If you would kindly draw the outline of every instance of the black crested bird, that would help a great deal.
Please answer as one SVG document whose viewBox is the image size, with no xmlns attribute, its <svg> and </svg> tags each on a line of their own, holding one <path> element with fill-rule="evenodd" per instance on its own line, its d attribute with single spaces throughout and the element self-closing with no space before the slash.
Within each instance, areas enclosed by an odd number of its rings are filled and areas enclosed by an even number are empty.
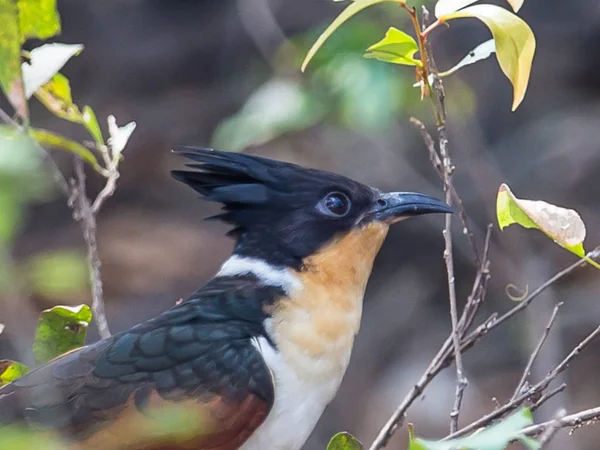
<svg viewBox="0 0 600 450">
<path fill-rule="evenodd" d="M 210 200 L 223 204 L 223 213 L 215 217 L 233 226 L 229 234 L 236 240 L 235 251 L 211 280 L 182 303 L 126 331 L 60 357 L 0 389 L 0 425 L 24 424 L 37 431 L 55 430 L 69 440 L 70 449 L 132 449 L 292 450 L 301 448 L 325 408 L 337 392 L 349 360 L 354 338 L 359 329 L 364 291 L 376 256 L 387 234 L 389 225 L 414 215 L 449 212 L 449 207 L 443 202 L 422 194 L 404 192 L 386 193 L 339 175 L 250 155 L 184 147 L 180 154 L 196 162 L 187 165 L 197 171 L 173 171 L 173 176 Z M 170 429 L 157 434 L 152 432 L 160 416 L 152 415 L 162 407 L 182 405 L 192 425 L 182 434 Z"/>
</svg>

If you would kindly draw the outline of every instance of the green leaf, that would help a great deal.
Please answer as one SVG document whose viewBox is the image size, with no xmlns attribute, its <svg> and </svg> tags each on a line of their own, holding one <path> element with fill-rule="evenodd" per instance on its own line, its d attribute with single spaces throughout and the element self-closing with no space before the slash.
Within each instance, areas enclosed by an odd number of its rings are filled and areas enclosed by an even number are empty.
<svg viewBox="0 0 600 450">
<path fill-rule="evenodd" d="M 516 109 L 522 101 L 526 92 L 536 45 L 535 37 L 529 25 L 519 17 L 507 10 L 494 5 L 475 5 L 455 12 L 440 16 L 439 20 L 446 21 L 458 18 L 473 17 L 477 18 L 486 24 L 492 33 L 495 43 L 497 59 L 503 72 L 513 85 L 513 100 L 512 111 Z"/>
<path fill-rule="evenodd" d="M 18 8 L 14 0 L 0 0 L 0 84 L 10 103 L 13 107 L 18 115 L 24 120 L 28 120 L 28 110 L 24 92 L 24 85 L 21 70 L 21 56 Z"/>
<path fill-rule="evenodd" d="M 319 37 L 307 54 L 302 64 L 301 69 L 304 72 L 308 64 L 320 48 L 335 31 L 348 20 L 361 11 L 366 8 L 380 3 L 389 2 L 400 4 L 405 4 L 405 0 L 356 0 L 346 7 L 327 28 Z"/>
<path fill-rule="evenodd" d="M 536 441 L 519 433 L 519 431 L 533 423 L 530 409 L 524 408 L 490 427 L 482 431 L 467 437 L 443 441 L 433 441 L 417 438 L 410 440 L 408 450 L 454 450 L 458 449 L 465 450 L 504 450 L 512 441 L 519 441 L 525 445 L 529 450 L 536 450 L 541 447 Z"/>
<path fill-rule="evenodd" d="M 61 30 L 60 18 L 56 6 L 56 0 L 17 0 L 19 12 L 19 24 L 21 35 L 21 42 L 23 42 L 28 38 L 33 38 L 46 39 L 58 34 Z"/>
<path fill-rule="evenodd" d="M 84 123 L 82 114 L 77 106 L 73 103 L 71 93 L 70 84 L 68 79 L 63 75 L 57 72 L 51 80 L 36 90 L 35 93 L 36 98 L 51 112 L 56 116 L 75 123 Z"/>
<path fill-rule="evenodd" d="M 364 57 L 377 59 L 386 62 L 414 66 L 422 66 L 422 62 L 414 58 L 414 54 L 418 51 L 418 46 L 415 40 L 409 35 L 398 29 L 391 27 L 387 32 L 384 39 L 370 46 L 367 51 Z"/>
<path fill-rule="evenodd" d="M 95 113 L 91 107 L 86 105 L 83 109 L 83 122 L 88 131 L 93 138 L 95 142 L 98 146 L 104 146 L 104 141 L 101 130 L 96 117 Z"/>
<path fill-rule="evenodd" d="M 354 436 L 346 432 L 341 432 L 334 435 L 328 443 L 327 450 L 363 450 L 363 446 L 361 442 L 357 440 Z"/>
<path fill-rule="evenodd" d="M 70 139 L 56 133 L 42 129 L 34 128 L 30 130 L 30 136 L 40 143 L 41 145 L 58 149 L 70 152 L 78 156 L 83 160 L 91 165 L 97 171 L 101 172 L 101 168 L 98 163 L 97 159 L 91 151 L 80 144 Z"/>
<path fill-rule="evenodd" d="M 25 95 L 28 100 L 36 90 L 51 80 L 67 62 L 70 58 L 80 53 L 84 48 L 82 44 L 72 45 L 57 43 L 46 44 L 32 50 L 29 55 L 30 63 L 24 62 L 22 65 L 22 70 L 25 87 Z"/>
<path fill-rule="evenodd" d="M 136 122 L 131 122 L 121 127 L 117 126 L 115 117 L 111 115 L 108 119 L 109 138 L 108 142 L 112 151 L 113 158 L 118 158 L 122 152 L 136 127 Z"/>
<path fill-rule="evenodd" d="M 80 253 L 71 251 L 59 251 L 55 252 L 38 254 L 29 259 L 25 265 L 25 272 L 28 283 L 27 286 L 34 292 L 47 297 L 61 297 L 76 294 L 80 294 L 87 286 L 89 279 L 87 263 L 84 255 Z"/>
<path fill-rule="evenodd" d="M 9 360 L 0 360 L 0 386 L 4 385 L 13 381 L 23 376 L 30 371 L 28 367 L 21 363 Z"/>
<path fill-rule="evenodd" d="M 43 364 L 54 358 L 74 349 L 78 348 L 84 345 L 87 330 L 92 318 L 92 313 L 89 306 L 83 304 L 75 307 L 63 306 L 56 306 L 42 312 L 39 318 L 33 348 L 34 356 L 37 364 Z"/>
<path fill-rule="evenodd" d="M 502 184 L 498 192 L 496 208 L 498 222 L 501 230 L 510 225 L 515 223 L 527 228 L 534 228 L 541 231 L 562 247 L 583 258 L 592 265 L 600 269 L 600 265 L 594 261 L 586 257 L 583 245 L 586 235 L 585 225 L 577 212 L 573 210 L 560 207 L 541 201 L 526 200 L 517 198 L 506 184 Z"/>
</svg>

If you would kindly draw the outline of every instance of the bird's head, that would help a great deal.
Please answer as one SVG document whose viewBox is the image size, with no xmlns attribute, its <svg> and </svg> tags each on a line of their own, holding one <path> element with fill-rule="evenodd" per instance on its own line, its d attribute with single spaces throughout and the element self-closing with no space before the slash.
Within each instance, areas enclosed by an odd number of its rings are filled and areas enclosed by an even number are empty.
<svg viewBox="0 0 600 450">
<path fill-rule="evenodd" d="M 444 202 L 422 194 L 407 192 L 384 193 L 374 188 L 334 173 L 301 167 L 297 165 L 250 155 L 184 147 L 179 153 L 195 162 L 186 165 L 196 171 L 174 170 L 172 175 L 198 192 L 207 200 L 223 204 L 223 212 L 212 218 L 221 220 L 235 227 L 228 233 L 236 239 L 235 255 L 259 258 L 272 265 L 301 269 L 308 258 L 316 254 L 330 244 L 351 233 L 358 237 L 363 234 L 367 240 L 376 229 L 378 237 L 371 244 L 379 249 L 389 225 L 407 218 L 423 214 L 452 212 Z"/>
</svg>

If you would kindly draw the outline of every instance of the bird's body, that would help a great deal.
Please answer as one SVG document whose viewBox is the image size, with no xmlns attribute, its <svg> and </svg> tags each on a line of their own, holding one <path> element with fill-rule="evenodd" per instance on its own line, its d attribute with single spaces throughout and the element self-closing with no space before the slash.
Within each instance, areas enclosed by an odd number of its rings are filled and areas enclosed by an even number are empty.
<svg viewBox="0 0 600 450">
<path fill-rule="evenodd" d="M 0 389 L 0 425 L 21 423 L 39 432 L 56 431 L 69 439 L 71 449 L 90 450 L 194 449 L 201 450 L 297 450 L 303 445 L 325 408 L 337 392 L 347 366 L 361 318 L 363 295 L 376 255 L 385 238 L 389 225 L 411 214 L 449 211 L 443 203 L 419 194 L 401 193 L 387 194 L 340 176 L 256 157 L 198 150 L 185 155 L 201 163 L 192 165 L 202 172 L 176 171 L 175 176 L 208 198 L 226 205 L 220 219 L 234 225 L 235 251 L 212 280 L 182 303 L 132 329 L 63 356 Z M 186 426 L 163 429 L 159 427 L 182 410 Z"/>
</svg>

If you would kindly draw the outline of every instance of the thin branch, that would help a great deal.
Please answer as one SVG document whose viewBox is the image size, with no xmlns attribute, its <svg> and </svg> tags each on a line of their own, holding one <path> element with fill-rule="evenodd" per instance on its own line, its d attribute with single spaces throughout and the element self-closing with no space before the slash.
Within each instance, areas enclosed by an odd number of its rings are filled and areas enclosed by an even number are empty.
<svg viewBox="0 0 600 450">
<path fill-rule="evenodd" d="M 563 383 L 553 389 L 546 392 L 530 407 L 531 411 L 533 412 L 540 408 L 546 402 L 566 389 L 568 383 Z"/>
<path fill-rule="evenodd" d="M 600 334 L 600 325 L 594 330 L 572 350 L 564 359 L 539 382 L 517 397 L 511 400 L 501 407 L 477 420 L 462 429 L 447 436 L 444 440 L 452 439 L 469 433 L 479 428 L 487 426 L 493 421 L 502 417 L 507 413 L 512 411 L 527 401 L 542 393 L 555 378 L 566 369 L 572 360 L 579 355 L 584 348 L 595 338 Z"/>
<path fill-rule="evenodd" d="M 538 441 L 541 449 L 546 446 L 554 436 L 560 428 L 560 421 L 566 416 L 566 412 L 563 408 L 557 412 L 554 419 L 552 422 L 544 431 L 541 435 Z"/>
<path fill-rule="evenodd" d="M 446 340 L 432 359 L 429 365 L 418 381 L 411 389 L 382 428 L 378 435 L 369 448 L 369 450 L 378 450 L 385 447 L 395 432 L 404 422 L 406 412 L 411 405 L 422 393 L 425 388 L 438 373 L 452 360 L 453 352 L 453 340 L 451 334 Z M 484 295 L 484 289 L 477 288 L 489 278 L 489 271 L 484 276 L 483 271 L 487 271 L 488 264 L 486 263 L 481 265 L 476 275 L 471 295 L 467 303 L 467 307 L 472 308 L 477 308 L 481 303 L 481 299 L 472 298 L 474 292 L 480 292 L 474 295 Z M 486 262 L 488 257 L 491 227 L 488 227 L 483 257 Z"/>
<path fill-rule="evenodd" d="M 452 179 L 453 167 L 448 149 L 448 140 L 446 128 L 446 114 L 444 102 L 445 94 L 441 80 L 436 76 L 437 70 L 434 59 L 425 34 L 429 18 L 427 10 L 423 7 L 423 16 L 422 31 L 419 27 L 415 9 L 412 7 L 412 16 L 419 43 L 423 65 L 424 84 L 429 85 L 428 78 L 428 73 L 432 74 L 434 78 L 432 97 L 434 93 L 437 101 L 433 101 L 435 114 L 436 112 L 439 149 L 443 170 L 443 179 L 446 203 L 451 205 L 453 200 L 452 191 Z M 458 429 L 458 422 L 464 391 L 469 383 L 465 375 L 461 352 L 461 336 L 459 325 L 454 269 L 453 244 L 451 231 L 452 221 L 452 215 L 448 214 L 445 217 L 445 226 L 443 232 L 445 245 L 444 256 L 447 272 L 450 312 L 457 381 L 454 402 L 450 415 L 450 429 L 452 433 Z"/>
<path fill-rule="evenodd" d="M 567 428 L 571 427 L 575 429 L 587 425 L 595 424 L 600 422 L 600 406 L 569 415 L 567 415 L 561 418 L 530 426 L 521 430 L 520 433 L 530 436 L 535 436 L 539 435 L 552 426 L 559 428 Z"/>
<path fill-rule="evenodd" d="M 109 197 L 113 195 L 116 189 L 116 184 L 120 175 L 118 169 L 118 157 L 112 158 L 107 147 L 103 146 L 99 149 L 102 155 L 107 169 L 108 170 L 107 179 L 104 187 L 97 196 L 92 205 L 92 211 L 95 216 L 98 213 L 103 204 Z"/>
<path fill-rule="evenodd" d="M 526 298 L 519 302 L 511 309 L 495 320 L 490 320 L 491 317 L 466 336 L 463 340 L 462 346 L 463 350 L 472 346 L 491 330 L 499 326 L 529 306 L 532 301 L 548 288 L 564 277 L 570 274 L 575 270 L 588 264 L 585 260 L 579 259 L 574 263 L 557 273 L 529 294 Z M 595 259 L 600 255 L 600 246 L 585 255 L 590 258 Z"/>
<path fill-rule="evenodd" d="M 565 303 L 561 302 L 556 304 L 554 308 L 549 321 L 545 329 L 543 334 L 534 350 L 530 356 L 525 368 L 511 398 L 513 400 L 519 396 L 523 392 L 521 392 L 526 385 L 527 381 L 534 363 L 541 349 L 545 342 L 554 323 L 559 309 Z"/>
<path fill-rule="evenodd" d="M 100 336 L 104 339 L 111 336 L 106 317 L 103 298 L 103 287 L 100 270 L 101 264 L 98 252 L 96 234 L 97 226 L 95 212 L 87 196 L 85 182 L 86 178 L 83 163 L 79 158 L 75 157 L 74 159 L 76 180 L 72 183 L 72 194 L 70 202 L 74 210 L 74 218 L 80 222 L 82 229 L 87 249 L 87 256 L 90 275 L 91 290 L 92 296 L 92 307 L 94 319 L 97 325 Z"/>
</svg>

